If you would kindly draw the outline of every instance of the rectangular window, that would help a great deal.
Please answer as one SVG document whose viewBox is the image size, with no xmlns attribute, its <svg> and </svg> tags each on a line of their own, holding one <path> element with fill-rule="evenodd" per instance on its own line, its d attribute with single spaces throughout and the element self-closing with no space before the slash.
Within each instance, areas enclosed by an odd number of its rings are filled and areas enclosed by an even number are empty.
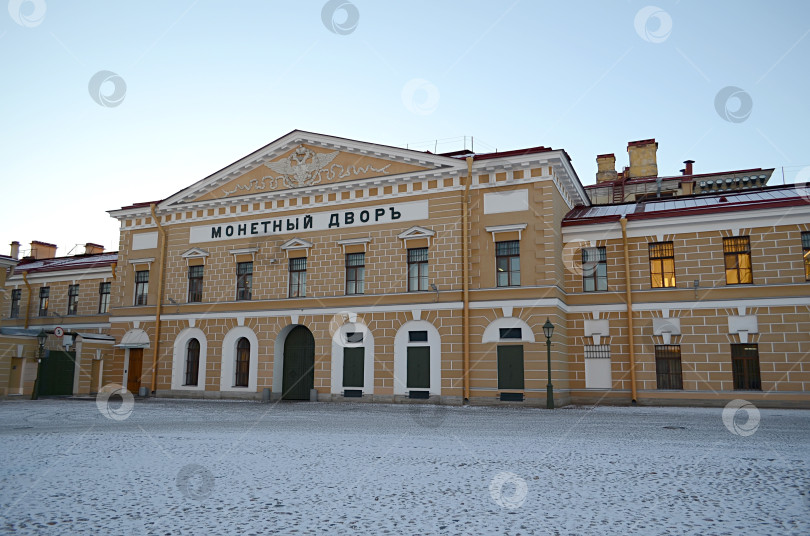
<svg viewBox="0 0 810 536">
<path fill-rule="evenodd" d="M 674 247 L 673 242 L 660 242 L 648 244 L 649 254 L 651 281 L 652 288 L 667 288 L 676 287 L 674 265 Z"/>
<path fill-rule="evenodd" d="M 346 255 L 346 295 L 360 294 L 364 294 L 364 272 L 365 268 L 364 259 L 365 253 L 351 253 Z"/>
<path fill-rule="evenodd" d="M 499 335 L 500 339 L 522 339 L 522 328 L 499 328 Z"/>
<path fill-rule="evenodd" d="M 307 257 L 302 257 L 300 258 L 294 258 L 289 260 L 289 297 L 293 298 L 298 297 L 306 297 L 306 267 Z"/>
<path fill-rule="evenodd" d="M 69 285 L 68 292 L 68 300 L 67 315 L 77 315 L 78 311 L 79 285 L 77 284 Z"/>
<path fill-rule="evenodd" d="M 198 266 L 189 266 L 188 273 L 188 303 L 201 302 L 202 300 L 204 266 L 200 265 Z"/>
<path fill-rule="evenodd" d="M 149 271 L 136 271 L 135 296 L 135 300 L 134 305 L 147 305 L 148 295 Z"/>
<path fill-rule="evenodd" d="M 607 274 L 606 251 L 606 247 L 589 247 L 581 250 L 582 257 L 583 287 L 584 292 L 601 291 L 607 291 Z"/>
<path fill-rule="evenodd" d="M 13 289 L 11 296 L 11 303 L 10 318 L 19 318 L 19 309 L 21 298 L 21 289 Z"/>
<path fill-rule="evenodd" d="M 39 294 L 39 316 L 43 317 L 47 316 L 48 312 L 49 298 L 49 287 L 41 287 Z"/>
<path fill-rule="evenodd" d="M 110 300 L 111 286 L 111 282 L 103 282 L 99 284 L 99 303 L 98 314 L 107 314 L 109 311 Z"/>
<path fill-rule="evenodd" d="M 803 252 L 803 259 L 805 276 L 805 280 L 810 281 L 810 231 L 808 232 L 802 232 L 801 236 Z"/>
<path fill-rule="evenodd" d="M 408 278 L 408 292 L 419 291 L 424 291 L 428 290 L 428 248 L 415 248 L 407 250 Z"/>
<path fill-rule="evenodd" d="M 733 386 L 735 390 L 761 390 L 761 383 L 758 350 L 758 344 L 731 344 L 731 350 L 733 381 Z"/>
<path fill-rule="evenodd" d="M 680 345 L 655 345 L 656 370 L 657 386 L 658 389 L 683 389 L 681 355 L 681 350 Z"/>
<path fill-rule="evenodd" d="M 237 300 L 252 300 L 252 282 L 253 262 L 239 262 L 237 265 Z"/>
<path fill-rule="evenodd" d="M 524 390 L 524 366 L 523 345 L 505 345 L 497 347 L 498 371 L 498 389 Z"/>
<path fill-rule="evenodd" d="M 497 281 L 497 287 L 520 286 L 520 264 L 519 241 L 514 241 L 496 242 L 496 265 Z"/>
<path fill-rule="evenodd" d="M 427 331 L 409 331 L 409 342 L 428 342 L 428 336 Z"/>
<path fill-rule="evenodd" d="M 731 237 L 723 238 L 723 245 L 725 262 L 726 280 L 727 284 L 753 284 L 751 264 L 750 241 L 748 236 L 742 237 Z"/>
</svg>

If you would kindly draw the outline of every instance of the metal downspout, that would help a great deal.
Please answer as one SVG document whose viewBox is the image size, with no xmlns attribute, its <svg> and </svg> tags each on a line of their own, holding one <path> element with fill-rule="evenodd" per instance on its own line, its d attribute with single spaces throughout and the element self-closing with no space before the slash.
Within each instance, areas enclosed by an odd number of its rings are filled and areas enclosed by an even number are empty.
<svg viewBox="0 0 810 536">
<path fill-rule="evenodd" d="M 166 234 L 165 230 L 162 226 L 156 212 L 156 206 L 153 202 L 150 206 L 150 208 L 153 219 L 157 226 L 160 238 L 160 249 L 158 284 L 158 290 L 155 323 L 156 327 L 155 342 L 153 350 L 151 392 L 153 395 L 156 391 L 157 365 L 160 344 L 162 303 L 165 255 L 167 245 Z"/>
<path fill-rule="evenodd" d="M 627 223 L 626 217 L 623 216 L 620 220 L 622 231 L 622 238 L 624 258 L 626 297 L 626 308 L 628 332 L 629 359 L 630 365 L 631 389 L 631 397 L 632 403 L 637 403 L 637 397 L 636 373 L 635 364 L 633 322 L 631 284 L 629 252 L 626 227 Z"/>
<path fill-rule="evenodd" d="M 28 294 L 27 298 L 26 315 L 24 327 L 26 329 L 28 329 L 29 325 L 30 312 L 32 293 L 31 286 L 27 279 L 27 271 L 23 271 L 22 276 L 27 289 Z"/>
<path fill-rule="evenodd" d="M 467 169 L 467 174 L 462 202 L 462 279 L 463 303 L 463 400 L 468 402 L 470 395 L 470 358 L 469 335 L 469 264 L 468 223 L 469 201 L 469 194 L 472 178 L 473 156 L 466 157 Z"/>
</svg>

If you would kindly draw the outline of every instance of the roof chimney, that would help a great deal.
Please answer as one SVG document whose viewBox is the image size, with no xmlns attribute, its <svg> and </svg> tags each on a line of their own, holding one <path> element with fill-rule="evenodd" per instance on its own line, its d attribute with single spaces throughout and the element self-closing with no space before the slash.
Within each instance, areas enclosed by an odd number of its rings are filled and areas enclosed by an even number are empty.
<svg viewBox="0 0 810 536">
<path fill-rule="evenodd" d="M 695 161 L 693 160 L 687 160 L 683 162 L 685 163 L 684 175 L 689 175 L 689 176 L 693 175 L 693 165 Z"/>
<path fill-rule="evenodd" d="M 89 242 L 85 244 L 85 254 L 88 255 L 95 254 L 99 254 L 104 252 L 104 246 L 98 244 L 90 243 Z"/>
<path fill-rule="evenodd" d="M 19 259 L 19 256 L 20 244 L 18 241 L 14 241 L 9 245 L 11 246 L 10 255 L 13 259 Z"/>
<path fill-rule="evenodd" d="M 629 171 L 627 178 L 648 177 L 658 177 L 657 160 L 657 151 L 658 145 L 655 139 L 647 139 L 628 143 L 628 151 L 630 164 Z"/>
<path fill-rule="evenodd" d="M 607 154 L 597 155 L 596 160 L 598 167 L 596 178 L 597 183 L 617 180 L 618 175 L 615 169 L 615 165 L 616 159 L 613 153 Z"/>
<path fill-rule="evenodd" d="M 54 244 L 47 243 L 39 241 L 33 241 L 30 243 L 31 247 L 31 251 L 30 256 L 35 259 L 50 259 L 55 257 L 57 246 Z"/>
</svg>

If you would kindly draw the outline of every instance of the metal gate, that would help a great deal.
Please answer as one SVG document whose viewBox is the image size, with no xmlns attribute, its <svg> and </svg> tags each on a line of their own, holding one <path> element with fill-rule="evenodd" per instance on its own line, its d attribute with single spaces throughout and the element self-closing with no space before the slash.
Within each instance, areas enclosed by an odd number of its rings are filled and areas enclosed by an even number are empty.
<svg viewBox="0 0 810 536">
<path fill-rule="evenodd" d="M 304 326 L 296 326 L 288 335 L 285 341 L 283 363 L 283 387 L 282 398 L 289 400 L 310 400 L 310 390 L 314 388 L 314 355 L 315 349 L 314 338 L 311 332 Z"/>
<path fill-rule="evenodd" d="M 40 364 L 39 381 L 39 396 L 49 396 L 72 395 L 75 366 L 75 352 L 57 351 L 48 351 L 45 357 Z"/>
</svg>

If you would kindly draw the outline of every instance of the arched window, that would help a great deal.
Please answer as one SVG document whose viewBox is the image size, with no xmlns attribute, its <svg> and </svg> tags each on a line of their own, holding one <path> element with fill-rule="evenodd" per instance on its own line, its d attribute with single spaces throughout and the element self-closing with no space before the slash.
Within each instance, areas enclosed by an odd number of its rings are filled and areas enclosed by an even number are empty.
<svg viewBox="0 0 810 536">
<path fill-rule="evenodd" d="M 235 386 L 238 387 L 248 387 L 249 383 L 250 348 L 250 343 L 247 338 L 243 337 L 237 340 Z"/>
<path fill-rule="evenodd" d="M 197 338 L 191 338 L 187 343 L 185 367 L 185 381 L 184 385 L 190 386 L 194 386 L 198 385 L 200 350 L 200 344 Z"/>
</svg>

